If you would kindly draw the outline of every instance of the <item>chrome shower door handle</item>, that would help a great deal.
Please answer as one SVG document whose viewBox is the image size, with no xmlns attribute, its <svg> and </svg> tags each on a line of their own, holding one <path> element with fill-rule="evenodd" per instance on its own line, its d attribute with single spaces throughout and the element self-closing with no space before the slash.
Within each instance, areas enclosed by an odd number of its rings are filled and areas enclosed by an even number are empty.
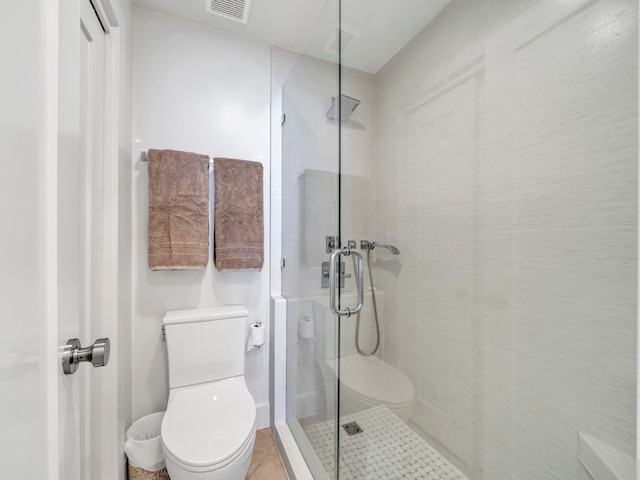
<svg viewBox="0 0 640 480">
<path fill-rule="evenodd" d="M 359 252 L 348 248 L 335 250 L 331 256 L 329 276 L 330 278 L 330 308 L 335 315 L 348 317 L 361 311 L 363 307 L 363 274 L 364 266 L 363 259 Z M 348 256 L 353 255 L 357 258 L 357 272 L 354 273 L 358 276 L 358 303 L 356 307 L 352 308 L 345 307 L 343 310 L 339 309 L 337 305 L 336 284 L 336 266 L 340 255 Z"/>
</svg>

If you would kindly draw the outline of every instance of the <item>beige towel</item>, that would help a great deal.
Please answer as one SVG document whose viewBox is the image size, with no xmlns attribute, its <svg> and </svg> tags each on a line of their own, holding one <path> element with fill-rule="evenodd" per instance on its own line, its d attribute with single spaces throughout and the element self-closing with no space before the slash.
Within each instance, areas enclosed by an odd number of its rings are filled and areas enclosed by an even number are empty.
<svg viewBox="0 0 640 480">
<path fill-rule="evenodd" d="M 208 263 L 209 253 L 209 218 L 208 214 L 209 196 L 209 158 L 205 155 L 169 150 L 148 150 L 149 195 L 148 258 L 150 270 L 185 269 L 205 269 Z"/>
<path fill-rule="evenodd" d="M 215 197 L 214 260 L 217 269 L 222 272 L 237 271 L 261 271 L 264 261 L 264 224 L 263 201 L 263 168 L 262 163 L 224 158 L 214 158 Z"/>
</svg>

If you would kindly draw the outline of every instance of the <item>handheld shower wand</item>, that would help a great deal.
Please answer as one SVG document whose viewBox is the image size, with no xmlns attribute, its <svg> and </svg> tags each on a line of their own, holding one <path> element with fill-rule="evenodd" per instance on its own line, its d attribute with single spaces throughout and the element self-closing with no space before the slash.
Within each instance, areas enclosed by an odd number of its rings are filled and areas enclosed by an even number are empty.
<svg viewBox="0 0 640 480">
<path fill-rule="evenodd" d="M 380 344 L 380 331 L 378 313 L 376 300 L 375 289 L 372 272 L 371 257 L 371 251 L 377 247 L 386 249 L 395 255 L 399 255 L 400 253 L 399 249 L 392 245 L 378 243 L 374 241 L 370 242 L 366 240 L 361 240 L 361 249 L 367 249 L 367 260 L 370 284 L 372 293 L 372 303 L 373 307 L 376 331 L 376 344 L 372 351 L 368 352 L 364 352 L 360 347 L 359 343 L 360 311 L 357 315 L 356 326 L 355 345 L 358 352 L 359 353 L 364 356 L 373 356 L 377 351 Z M 356 268 L 355 263 L 355 258 L 353 258 L 354 264 L 354 272 Z M 356 282 L 358 281 L 356 275 Z"/>
</svg>

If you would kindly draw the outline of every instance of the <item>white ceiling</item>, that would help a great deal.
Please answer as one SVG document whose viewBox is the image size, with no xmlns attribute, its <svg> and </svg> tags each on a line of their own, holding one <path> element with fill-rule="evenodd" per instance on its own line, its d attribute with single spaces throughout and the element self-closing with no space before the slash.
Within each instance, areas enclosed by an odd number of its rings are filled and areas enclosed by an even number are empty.
<svg viewBox="0 0 640 480">
<path fill-rule="evenodd" d="M 335 59 L 335 55 L 326 50 L 327 43 L 335 36 L 336 14 L 336 0 L 252 0 L 247 25 L 205 12 L 205 0 L 133 0 L 134 5 L 193 22 L 224 32 L 329 60 Z M 360 35 L 343 54 L 343 64 L 368 72 L 375 73 L 435 17 L 450 0 L 342 0 L 342 29 L 355 29 Z"/>
</svg>

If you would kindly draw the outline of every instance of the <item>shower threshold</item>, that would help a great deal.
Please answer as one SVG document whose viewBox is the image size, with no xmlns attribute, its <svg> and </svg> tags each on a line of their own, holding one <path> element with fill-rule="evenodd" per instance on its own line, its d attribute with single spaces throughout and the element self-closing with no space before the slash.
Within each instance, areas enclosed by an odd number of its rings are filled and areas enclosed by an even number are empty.
<svg viewBox="0 0 640 480">
<path fill-rule="evenodd" d="M 340 480 L 397 480 L 402 479 L 423 480 L 469 480 L 464 475 L 424 439 L 402 421 L 385 406 L 379 406 L 340 418 L 340 425 L 355 422 L 363 430 L 360 434 L 350 436 L 343 428 L 339 428 L 340 454 Z M 335 421 L 328 421 L 311 425 L 305 426 L 306 435 L 326 470 L 330 472 L 333 468 Z"/>
</svg>

